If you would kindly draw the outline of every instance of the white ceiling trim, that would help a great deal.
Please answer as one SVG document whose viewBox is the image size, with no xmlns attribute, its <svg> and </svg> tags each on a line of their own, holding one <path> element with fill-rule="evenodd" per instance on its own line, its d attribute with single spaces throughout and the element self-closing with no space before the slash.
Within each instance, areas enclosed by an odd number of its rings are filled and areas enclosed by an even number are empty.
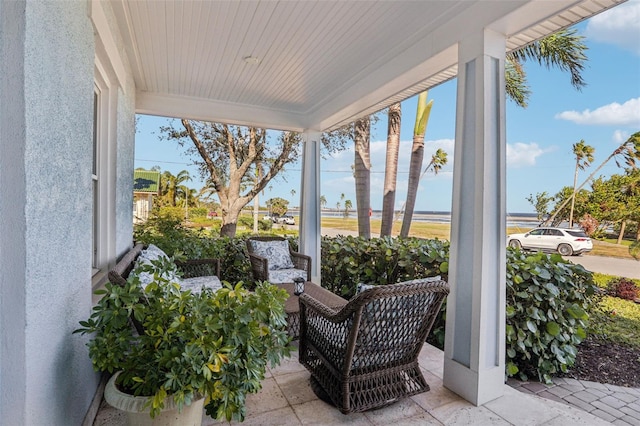
<svg viewBox="0 0 640 426">
<path fill-rule="evenodd" d="M 295 115 L 288 112 L 229 103 L 206 99 L 162 94 L 156 94 L 145 92 L 138 92 L 136 96 L 136 113 L 172 117 L 177 117 L 195 120 L 223 122 L 269 129 L 302 132 L 307 128 L 304 124 L 306 116 L 299 114 Z"/>
<path fill-rule="evenodd" d="M 401 74 L 385 83 L 380 85 L 374 90 L 370 90 L 371 84 L 365 81 L 355 82 L 353 91 L 361 91 L 358 101 L 350 104 L 346 107 L 324 118 L 320 114 L 318 123 L 309 124 L 312 129 L 333 129 L 353 121 L 358 118 L 378 111 L 398 101 L 402 101 L 410 97 L 409 93 L 416 94 L 452 78 L 451 69 L 456 67 L 457 61 L 457 46 L 452 46 L 431 56 L 428 60 Z M 406 82 L 411 82 L 409 88 Z"/>
</svg>

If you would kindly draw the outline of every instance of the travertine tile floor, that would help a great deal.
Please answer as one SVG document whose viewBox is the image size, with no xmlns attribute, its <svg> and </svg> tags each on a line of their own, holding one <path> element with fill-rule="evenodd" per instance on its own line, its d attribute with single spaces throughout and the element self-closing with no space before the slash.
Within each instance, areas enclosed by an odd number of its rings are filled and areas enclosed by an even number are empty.
<svg viewBox="0 0 640 426">
<path fill-rule="evenodd" d="M 279 366 L 268 371 L 260 393 L 248 396 L 247 415 L 243 425 L 332 425 L 343 424 L 366 425 L 548 425 L 568 426 L 606 425 L 611 423 L 575 407 L 520 391 L 506 385 L 503 396 L 480 407 L 475 407 L 442 386 L 443 352 L 426 344 L 420 355 L 420 365 L 431 388 L 429 392 L 411 397 L 385 408 L 364 413 L 345 415 L 317 398 L 309 386 L 309 373 L 298 362 L 296 352 Z M 116 410 L 103 403 L 94 426 L 124 426 L 124 417 Z M 215 421 L 203 414 L 203 426 L 229 423 Z"/>
</svg>

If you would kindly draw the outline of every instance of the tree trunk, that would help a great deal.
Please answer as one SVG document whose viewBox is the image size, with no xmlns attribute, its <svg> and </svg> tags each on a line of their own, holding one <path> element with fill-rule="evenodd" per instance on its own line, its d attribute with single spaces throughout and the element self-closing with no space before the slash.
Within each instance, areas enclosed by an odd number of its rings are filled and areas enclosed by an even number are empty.
<svg viewBox="0 0 640 426">
<path fill-rule="evenodd" d="M 569 228 L 573 228 L 573 216 L 575 204 L 576 188 L 578 175 L 579 165 L 577 161 L 574 176 L 573 192 L 571 198 L 570 216 L 569 221 Z"/>
<path fill-rule="evenodd" d="M 258 228 L 258 224 L 259 218 L 258 219 L 259 213 L 259 197 L 257 194 L 254 198 L 253 220 L 253 230 L 254 234 L 257 234 L 259 230 Z"/>
<path fill-rule="evenodd" d="M 408 237 L 416 200 L 420 174 L 422 166 L 424 154 L 424 134 L 422 135 L 414 135 L 410 164 L 408 182 L 407 197 L 402 225 L 400 233 L 400 236 L 404 238 Z"/>
<path fill-rule="evenodd" d="M 370 121 L 368 117 L 355 121 L 355 136 L 354 134 L 355 150 L 354 175 L 355 181 L 358 227 L 359 236 L 366 238 L 370 238 L 370 219 L 369 215 L 370 205 L 370 171 L 371 167 L 370 156 Z"/>
<path fill-rule="evenodd" d="M 621 222 L 621 226 L 619 235 L 617 240 L 617 244 L 619 245 L 623 243 L 622 242 L 624 235 L 626 227 L 626 220 L 623 219 Z"/>
<path fill-rule="evenodd" d="M 394 215 L 397 177 L 398 158 L 400 138 L 401 116 L 401 103 L 398 102 L 390 106 L 388 110 L 388 131 L 386 157 L 385 174 L 382 213 L 382 219 L 380 236 L 390 236 L 392 231 Z"/>
<path fill-rule="evenodd" d="M 433 99 L 427 103 L 427 97 L 428 93 L 426 91 L 419 94 L 417 105 L 416 118 L 414 128 L 413 141 L 408 182 L 407 199 L 405 203 L 403 220 L 401 229 L 400 236 L 404 238 L 408 236 L 412 220 L 420 177 L 424 154 L 424 137 L 429 117 L 433 102 Z"/>
<path fill-rule="evenodd" d="M 237 222 L 239 215 L 240 211 L 232 212 L 227 210 L 225 214 L 225 208 L 222 208 L 222 225 L 220 231 L 220 237 L 228 237 L 232 238 L 235 237 L 237 228 Z"/>
</svg>

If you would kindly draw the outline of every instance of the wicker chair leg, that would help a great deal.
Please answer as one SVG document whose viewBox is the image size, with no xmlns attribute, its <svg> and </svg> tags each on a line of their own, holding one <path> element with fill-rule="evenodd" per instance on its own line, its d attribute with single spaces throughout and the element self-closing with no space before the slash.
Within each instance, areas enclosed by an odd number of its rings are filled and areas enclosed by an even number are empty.
<svg viewBox="0 0 640 426">
<path fill-rule="evenodd" d="M 310 386 L 315 395 L 321 400 L 325 402 L 330 405 L 335 406 L 329 395 L 322 387 L 316 378 L 312 375 L 310 378 Z"/>
</svg>

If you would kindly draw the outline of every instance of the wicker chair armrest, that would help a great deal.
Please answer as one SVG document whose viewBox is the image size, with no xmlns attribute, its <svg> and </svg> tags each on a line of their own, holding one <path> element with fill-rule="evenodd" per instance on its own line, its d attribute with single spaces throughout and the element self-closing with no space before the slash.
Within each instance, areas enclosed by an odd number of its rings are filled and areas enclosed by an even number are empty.
<svg viewBox="0 0 640 426">
<path fill-rule="evenodd" d="M 252 253 L 248 253 L 254 278 L 257 281 L 268 281 L 268 262 L 266 258 Z"/>
<path fill-rule="evenodd" d="M 301 310 L 304 308 L 314 311 L 320 316 L 332 322 L 337 323 L 345 321 L 352 315 L 355 310 L 353 303 L 348 303 L 338 309 L 330 307 L 306 293 L 302 293 L 299 297 L 299 301 Z"/>
<path fill-rule="evenodd" d="M 214 275 L 220 278 L 220 263 L 219 259 L 209 258 L 205 258 L 203 259 L 192 259 L 184 261 L 175 261 L 176 265 L 183 274 L 184 278 L 189 278 Z"/>
<path fill-rule="evenodd" d="M 299 302 L 301 306 L 305 305 L 306 309 L 317 312 L 317 314 L 329 320 L 333 321 L 340 310 L 332 308 L 326 305 L 314 298 L 310 295 L 306 293 L 302 293 L 299 297 Z"/>
<path fill-rule="evenodd" d="M 296 269 L 303 270 L 307 272 L 307 281 L 311 281 L 311 257 L 297 252 L 290 251 L 292 261 Z"/>
</svg>

